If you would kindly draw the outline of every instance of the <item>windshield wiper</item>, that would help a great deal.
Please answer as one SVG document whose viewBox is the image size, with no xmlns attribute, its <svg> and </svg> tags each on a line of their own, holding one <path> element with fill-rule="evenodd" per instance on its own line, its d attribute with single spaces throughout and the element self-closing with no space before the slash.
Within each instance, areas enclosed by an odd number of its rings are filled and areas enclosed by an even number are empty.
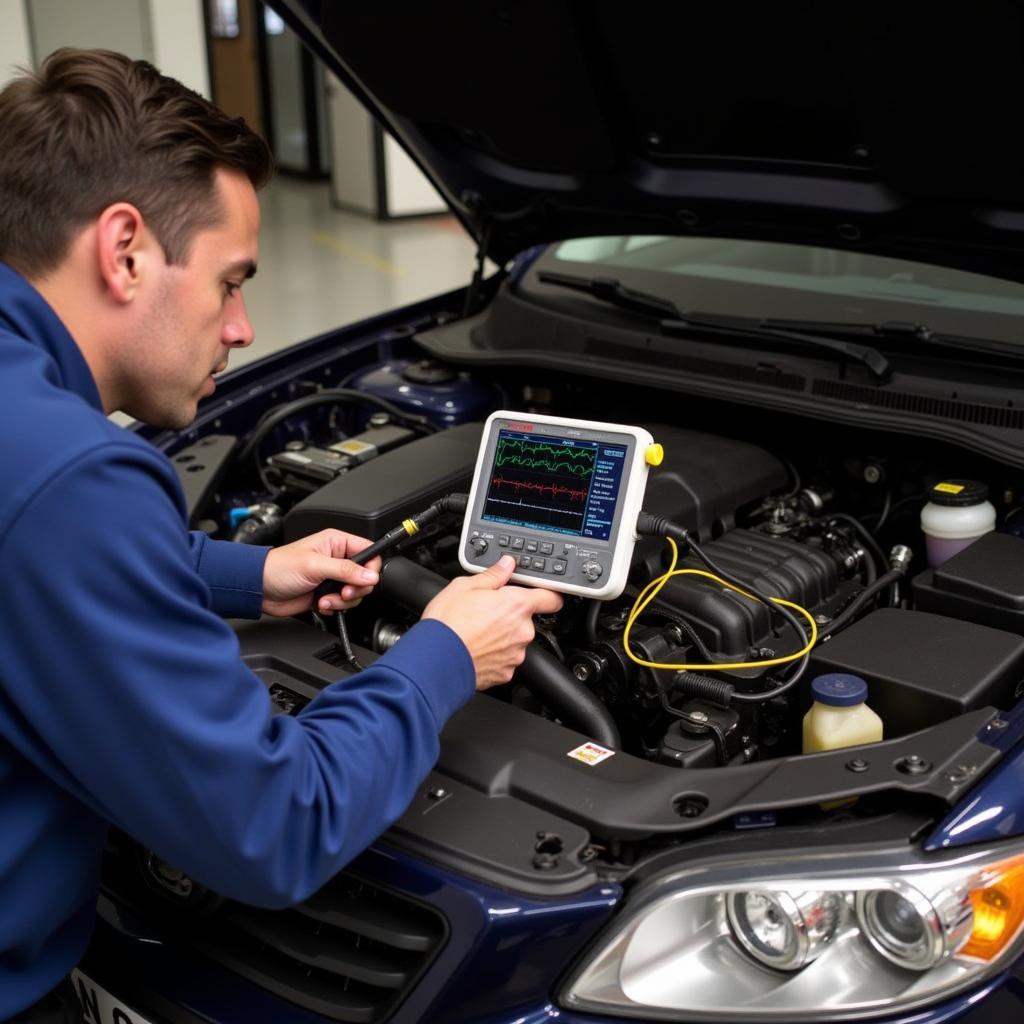
<svg viewBox="0 0 1024 1024">
<path fill-rule="evenodd" d="M 551 271 L 540 271 L 537 276 L 542 283 L 580 292 L 619 308 L 659 321 L 659 330 L 668 335 L 687 335 L 696 331 L 714 334 L 724 339 L 754 340 L 775 339 L 826 350 L 866 366 L 880 383 L 888 380 L 893 372 L 890 362 L 881 352 L 870 346 L 823 336 L 815 332 L 813 325 L 797 328 L 785 326 L 787 322 L 680 310 L 674 302 L 657 295 L 629 288 L 613 277 L 587 277 Z"/>
<path fill-rule="evenodd" d="M 770 318 L 762 322 L 772 329 L 820 332 L 845 338 L 859 338 L 894 341 L 906 340 L 924 343 L 930 346 L 946 347 L 952 349 L 1001 354 L 1019 360 L 1024 356 L 1024 349 L 1017 343 L 992 339 L 950 334 L 936 331 L 927 325 L 918 322 L 888 321 L 874 323 L 814 321 L 810 320 Z"/>
</svg>

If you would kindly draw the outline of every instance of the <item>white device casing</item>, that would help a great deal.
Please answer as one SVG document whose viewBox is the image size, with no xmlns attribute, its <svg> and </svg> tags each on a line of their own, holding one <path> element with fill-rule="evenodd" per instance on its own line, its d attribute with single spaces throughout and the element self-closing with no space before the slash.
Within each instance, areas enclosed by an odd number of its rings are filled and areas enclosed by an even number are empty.
<svg viewBox="0 0 1024 1024">
<path fill-rule="evenodd" d="M 596 599 L 609 600 L 621 595 L 628 578 L 633 549 L 638 538 L 636 523 L 641 510 L 649 466 L 646 460 L 647 449 L 655 442 L 649 431 L 636 426 L 500 410 L 490 414 L 485 424 L 460 539 L 459 562 L 465 570 L 472 573 L 484 572 L 487 567 L 469 562 L 465 552 L 472 530 L 480 526 L 476 519 L 477 503 L 481 489 L 488 486 L 485 459 L 495 420 L 501 420 L 578 429 L 584 432 L 608 432 L 632 436 L 635 442 L 629 465 L 623 467 L 617 506 L 618 526 L 614 533 L 614 544 L 607 542 L 593 542 L 607 546 L 612 565 L 601 586 L 587 586 L 552 577 L 541 578 L 516 571 L 510 579 L 514 582 Z M 589 540 L 580 538 L 579 544 L 586 544 Z"/>
</svg>

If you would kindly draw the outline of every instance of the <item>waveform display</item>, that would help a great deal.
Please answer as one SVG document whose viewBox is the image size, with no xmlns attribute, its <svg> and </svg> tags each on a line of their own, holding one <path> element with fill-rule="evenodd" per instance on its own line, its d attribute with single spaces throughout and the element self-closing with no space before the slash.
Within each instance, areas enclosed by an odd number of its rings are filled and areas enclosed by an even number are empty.
<svg viewBox="0 0 1024 1024">
<path fill-rule="evenodd" d="M 539 494 L 550 493 L 553 498 L 557 499 L 559 495 L 564 495 L 571 501 L 583 503 L 585 501 L 588 493 L 587 489 L 578 489 L 553 483 L 550 484 L 515 478 L 506 478 L 496 475 L 491 480 L 491 486 L 495 488 L 510 487 L 517 496 L 521 490 L 538 492 Z"/>
<path fill-rule="evenodd" d="M 562 445 L 557 438 L 524 438 L 502 434 L 498 436 L 484 508 L 484 517 L 501 521 L 579 534 L 582 530 L 585 510 L 597 461 L 597 445 Z"/>
<path fill-rule="evenodd" d="M 499 437 L 495 455 L 494 468 L 512 467 L 550 473 L 565 473 L 588 478 L 594 471 L 596 456 L 596 448 L 578 448 L 534 442 L 526 440 Z"/>
</svg>

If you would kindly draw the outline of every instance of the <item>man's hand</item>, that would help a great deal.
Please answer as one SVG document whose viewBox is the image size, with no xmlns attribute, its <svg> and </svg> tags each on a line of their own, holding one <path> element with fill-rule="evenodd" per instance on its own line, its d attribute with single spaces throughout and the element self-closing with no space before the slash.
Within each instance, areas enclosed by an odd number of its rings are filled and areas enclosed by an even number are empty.
<svg viewBox="0 0 1024 1024">
<path fill-rule="evenodd" d="M 372 559 L 366 567 L 358 566 L 345 557 L 365 549 L 372 542 L 331 528 L 271 550 L 265 562 L 263 581 L 264 590 L 263 611 L 272 616 L 290 616 L 312 608 L 313 590 L 325 579 L 339 580 L 345 584 L 339 593 L 329 595 L 319 600 L 318 611 L 331 612 L 354 607 L 372 588 L 379 578 L 380 558 Z"/>
<path fill-rule="evenodd" d="M 524 660 L 526 647 L 535 637 L 532 615 L 554 613 L 562 607 L 562 596 L 550 591 L 506 585 L 515 568 L 515 559 L 505 555 L 496 564 L 480 574 L 455 579 L 429 603 L 423 613 L 423 619 L 436 619 L 446 624 L 463 640 L 475 665 L 478 691 L 509 681 L 518 665 Z"/>
</svg>

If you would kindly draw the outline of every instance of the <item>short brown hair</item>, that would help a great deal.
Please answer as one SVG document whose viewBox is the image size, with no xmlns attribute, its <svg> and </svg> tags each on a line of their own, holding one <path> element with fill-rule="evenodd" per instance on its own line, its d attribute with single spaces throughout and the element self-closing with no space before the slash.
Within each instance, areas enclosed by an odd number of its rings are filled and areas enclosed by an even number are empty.
<svg viewBox="0 0 1024 1024">
<path fill-rule="evenodd" d="M 44 275 L 62 262 L 75 235 L 113 202 L 130 202 L 139 209 L 171 263 L 185 263 L 195 231 L 217 224 L 222 214 L 214 187 L 214 170 L 220 166 L 243 172 L 257 189 L 269 179 L 274 165 L 267 144 L 239 118 L 231 118 L 201 96 L 146 63 L 110 51 L 63 48 L 48 56 L 37 73 L 24 73 L 0 93 L 0 259 L 28 277 Z"/>
</svg>

